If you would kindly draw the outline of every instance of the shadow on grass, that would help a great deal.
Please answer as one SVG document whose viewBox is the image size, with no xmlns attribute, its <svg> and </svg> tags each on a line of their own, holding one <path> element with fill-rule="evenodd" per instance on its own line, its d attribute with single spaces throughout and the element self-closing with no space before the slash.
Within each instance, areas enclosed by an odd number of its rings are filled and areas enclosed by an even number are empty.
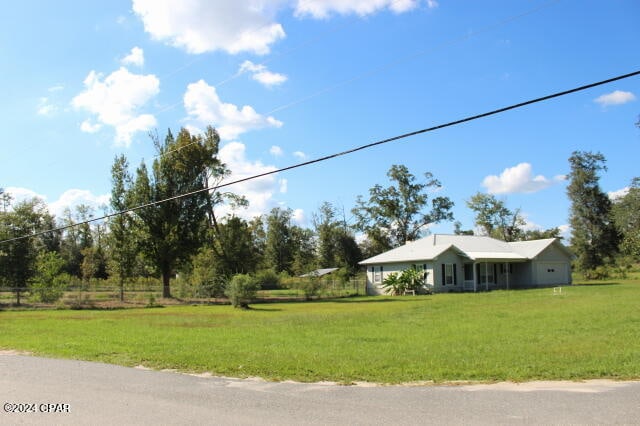
<svg viewBox="0 0 640 426">
<path fill-rule="evenodd" d="M 279 308 L 275 308 L 257 307 L 251 306 L 246 310 L 251 311 L 255 311 L 274 312 L 279 312 L 283 310 Z"/>
<path fill-rule="evenodd" d="M 323 302 L 346 303 L 388 303 L 403 302 L 422 301 L 431 300 L 430 298 L 411 296 L 394 296 L 396 297 L 382 298 L 371 297 L 364 299 L 356 300 L 347 298 L 335 299 L 327 299 L 317 300 L 317 302 Z"/>
<path fill-rule="evenodd" d="M 572 286 L 575 287 L 581 287 L 600 286 L 618 286 L 623 284 L 619 282 L 582 282 L 580 283 L 573 283 Z"/>
</svg>

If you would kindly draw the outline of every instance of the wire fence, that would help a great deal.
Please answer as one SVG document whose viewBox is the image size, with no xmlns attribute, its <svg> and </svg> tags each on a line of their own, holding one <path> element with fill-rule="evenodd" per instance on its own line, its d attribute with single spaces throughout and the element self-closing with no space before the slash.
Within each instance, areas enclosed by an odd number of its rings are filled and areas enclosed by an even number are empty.
<svg viewBox="0 0 640 426">
<path fill-rule="evenodd" d="M 196 285 L 177 279 L 171 282 L 171 298 L 163 298 L 163 289 L 161 280 L 154 278 L 140 278 L 126 283 L 123 289 L 112 280 L 92 280 L 85 284 L 78 280 L 56 288 L 32 288 L 0 287 L 0 307 L 14 306 L 18 304 L 18 297 L 22 306 L 41 308 L 74 309 L 89 308 L 105 308 L 144 307 L 189 304 L 229 304 L 228 299 L 222 294 L 212 294 L 210 286 Z M 341 298 L 366 295 L 366 281 L 361 279 L 353 279 L 349 281 L 333 280 L 319 280 L 315 286 L 310 289 L 306 280 L 290 281 L 285 285 L 278 288 L 258 290 L 253 303 L 266 303 L 289 302 Z"/>
</svg>

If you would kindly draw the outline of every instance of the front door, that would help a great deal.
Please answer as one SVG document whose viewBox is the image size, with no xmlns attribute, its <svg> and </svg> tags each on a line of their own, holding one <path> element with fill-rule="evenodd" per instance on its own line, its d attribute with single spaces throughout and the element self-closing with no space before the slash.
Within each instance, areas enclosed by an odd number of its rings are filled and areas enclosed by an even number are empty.
<svg viewBox="0 0 640 426">
<path fill-rule="evenodd" d="M 471 263 L 465 263 L 464 266 L 464 282 L 463 286 L 465 291 L 470 291 L 474 290 L 474 277 L 473 264 Z"/>
</svg>

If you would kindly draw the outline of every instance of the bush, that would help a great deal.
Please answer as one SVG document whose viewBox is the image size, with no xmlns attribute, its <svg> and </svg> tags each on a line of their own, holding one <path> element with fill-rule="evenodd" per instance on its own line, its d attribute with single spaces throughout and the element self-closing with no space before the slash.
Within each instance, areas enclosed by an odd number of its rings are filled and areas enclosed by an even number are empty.
<svg viewBox="0 0 640 426">
<path fill-rule="evenodd" d="M 297 288 L 302 291 L 303 291 L 307 300 L 310 300 L 313 296 L 317 295 L 322 288 L 323 284 L 321 280 L 317 277 L 307 277 L 301 278 L 297 282 Z"/>
<path fill-rule="evenodd" d="M 225 294 L 229 299 L 233 307 L 246 309 L 249 307 L 249 303 L 256 297 L 257 292 L 259 289 L 259 285 L 255 279 L 249 275 L 245 274 L 240 274 L 233 276 L 226 289 Z"/>
<path fill-rule="evenodd" d="M 281 283 L 280 276 L 272 269 L 267 269 L 256 272 L 256 281 L 262 290 L 273 290 L 281 288 Z"/>
<path fill-rule="evenodd" d="M 64 261 L 57 252 L 43 252 L 38 255 L 36 262 L 36 273 L 30 283 L 30 290 L 35 299 L 45 303 L 51 303 L 57 301 L 62 297 L 65 287 L 68 283 L 70 278 L 68 274 L 62 272 Z"/>
</svg>

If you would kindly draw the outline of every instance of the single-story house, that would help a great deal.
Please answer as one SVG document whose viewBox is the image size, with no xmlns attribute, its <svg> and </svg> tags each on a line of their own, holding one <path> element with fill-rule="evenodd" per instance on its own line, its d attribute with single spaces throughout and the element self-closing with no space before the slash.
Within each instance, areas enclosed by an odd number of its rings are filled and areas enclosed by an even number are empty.
<svg viewBox="0 0 640 426">
<path fill-rule="evenodd" d="M 416 268 L 423 273 L 425 285 L 434 292 L 475 291 L 553 286 L 571 284 L 571 267 L 572 253 L 556 238 L 514 242 L 509 243 L 485 236 L 451 235 L 434 234 L 406 244 L 360 262 L 367 270 L 367 294 L 382 294 L 386 291 L 382 286 L 384 280 L 389 274 L 399 273 L 408 268 Z"/>
</svg>

